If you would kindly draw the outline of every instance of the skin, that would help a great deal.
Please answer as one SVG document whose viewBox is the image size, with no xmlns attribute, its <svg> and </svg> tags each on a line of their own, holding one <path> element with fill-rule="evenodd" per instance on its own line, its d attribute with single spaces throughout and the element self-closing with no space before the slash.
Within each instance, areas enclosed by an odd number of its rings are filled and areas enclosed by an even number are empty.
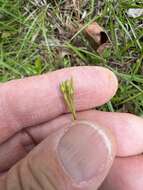
<svg viewBox="0 0 143 190">
<path fill-rule="evenodd" d="M 7 190 L 11 190 L 18 189 L 22 190 L 33 189 L 60 189 L 74 190 L 79 189 L 83 190 L 85 189 L 89 190 L 96 189 L 101 185 L 100 190 L 113 190 L 111 189 L 122 190 L 126 189 L 135 190 L 141 190 L 143 186 L 143 158 L 142 154 L 143 148 L 143 119 L 131 114 L 123 113 L 110 113 L 97 111 L 92 109 L 109 101 L 116 93 L 118 86 L 117 79 L 111 71 L 101 67 L 75 67 L 77 68 L 64 69 L 36 77 L 32 77 L 20 80 L 11 81 L 0 85 L 0 175 L 0 189 Z M 57 155 L 61 157 L 65 155 L 63 151 L 62 155 L 55 151 L 63 136 L 67 137 L 67 142 L 69 141 L 68 137 L 71 133 L 75 133 L 74 140 L 77 146 L 81 147 L 80 143 L 83 139 L 81 133 L 85 134 L 85 138 L 87 133 L 92 134 L 93 146 L 88 143 L 88 139 L 85 147 L 89 150 L 93 150 L 88 154 L 90 162 L 96 154 L 96 146 L 98 149 L 98 143 L 104 142 L 104 138 L 99 135 L 99 142 L 97 143 L 93 134 L 97 134 L 97 130 L 93 133 L 89 130 L 90 126 L 84 128 L 83 124 L 77 128 L 71 127 L 72 119 L 71 115 L 67 113 L 67 110 L 62 96 L 59 90 L 59 83 L 71 77 L 74 79 L 75 89 L 75 102 L 77 111 L 78 119 L 89 121 L 95 125 L 100 127 L 107 137 L 112 150 L 110 155 L 104 155 L 108 161 L 106 166 L 100 175 L 99 179 L 89 175 L 81 177 L 87 178 L 91 177 L 91 180 L 85 180 L 82 183 L 69 177 L 58 161 Z M 117 150 L 115 150 L 115 146 L 114 137 L 116 142 Z M 46 179 L 42 174 L 46 172 Z M 116 153 L 116 157 L 113 163 L 113 160 Z M 69 159 L 69 164 L 73 161 Z M 109 170 L 112 164 L 111 170 Z M 95 176 L 94 171 L 92 172 Z"/>
</svg>

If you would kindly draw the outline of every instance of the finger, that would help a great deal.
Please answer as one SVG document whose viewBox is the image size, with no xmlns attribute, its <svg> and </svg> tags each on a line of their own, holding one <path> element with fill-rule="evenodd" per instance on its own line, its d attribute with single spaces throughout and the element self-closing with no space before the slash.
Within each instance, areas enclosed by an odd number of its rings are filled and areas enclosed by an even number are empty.
<svg viewBox="0 0 143 190">
<path fill-rule="evenodd" d="M 79 119 L 84 119 L 88 118 L 88 120 L 96 122 L 100 125 L 105 127 L 109 129 L 111 129 L 112 132 L 115 137 L 117 144 L 117 156 L 130 156 L 140 154 L 143 152 L 143 118 L 136 116 L 132 114 L 126 113 L 113 113 L 109 112 L 93 111 L 94 112 L 89 112 L 81 113 L 79 117 Z"/>
<path fill-rule="evenodd" d="M 141 155 L 139 156 L 124 158 L 116 158 L 108 176 L 105 180 L 103 184 L 100 189 L 101 190 L 142 190 L 143 188 L 143 156 Z"/>
<path fill-rule="evenodd" d="M 34 140 L 32 138 L 29 133 L 25 131 L 20 131 L 22 132 L 18 133 L 9 139 L 9 140 L 5 142 L 0 145 L 0 173 L 2 173 L 6 171 L 10 168 L 17 162 L 23 158 L 34 148 L 36 144 Z"/>
<path fill-rule="evenodd" d="M 63 99 L 62 95 L 59 89 L 59 86 L 61 82 L 72 77 L 74 82 L 75 88 L 75 102 L 77 110 L 82 110 L 87 109 L 104 104 L 106 102 L 114 95 L 117 89 L 117 80 L 115 76 L 112 72 L 107 69 L 100 67 L 75 67 L 68 69 L 64 69 L 57 71 L 41 76 L 28 78 L 21 80 L 12 81 L 5 84 L 1 85 L 0 94 L 1 99 L 0 100 L 0 143 L 7 139 L 7 138 L 15 133 L 25 127 L 36 125 L 47 121 L 61 114 L 66 112 L 66 108 Z"/>
<path fill-rule="evenodd" d="M 95 110 L 91 110 L 89 111 L 79 112 L 77 116 L 78 116 L 78 119 L 83 120 L 87 120 L 95 122 L 102 126 L 106 127 L 106 128 L 110 129 L 115 137 L 117 144 L 117 155 L 120 156 L 130 156 L 140 154 L 143 152 L 143 118 L 136 116 L 132 114 L 124 113 L 119 113 L 103 112 Z M 71 122 L 71 116 L 69 115 L 65 115 L 58 117 L 55 119 L 38 127 L 34 128 L 29 128 L 28 130 L 29 132 L 33 137 L 35 139 L 39 142 L 47 136 L 48 134 L 66 124 L 66 125 Z"/>
<path fill-rule="evenodd" d="M 103 112 L 92 110 L 90 111 L 86 111 L 78 113 L 78 119 L 85 120 L 85 119 L 91 121 L 95 122 L 104 127 L 111 129 L 116 139 L 117 145 L 117 156 L 127 156 L 141 154 L 143 151 L 143 119 L 134 115 L 130 114 L 120 113 L 113 113 Z M 34 127 L 28 128 L 24 131 L 22 131 L 6 142 L 0 145 L 0 172 L 8 169 L 19 160 L 25 156 L 35 145 L 39 143 L 46 138 L 52 133 L 66 125 L 70 126 L 72 119 L 71 115 L 67 114 L 59 117 L 46 123 Z"/>
<path fill-rule="evenodd" d="M 52 134 L 34 149 L 30 152 L 26 158 L 22 160 L 10 170 L 3 180 L 0 181 L 0 189 L 7 190 L 5 189 L 13 190 L 17 189 L 22 190 L 39 189 L 37 190 L 44 189 L 53 190 L 51 189 L 60 190 L 79 190 L 77 189 L 86 190 L 97 189 L 104 179 L 108 172 L 114 159 L 115 153 L 114 141 L 112 135 L 106 130 L 100 127 L 95 124 L 85 121 L 79 121 L 72 124 L 72 126 L 68 131 L 67 127 L 61 129 Z"/>
</svg>

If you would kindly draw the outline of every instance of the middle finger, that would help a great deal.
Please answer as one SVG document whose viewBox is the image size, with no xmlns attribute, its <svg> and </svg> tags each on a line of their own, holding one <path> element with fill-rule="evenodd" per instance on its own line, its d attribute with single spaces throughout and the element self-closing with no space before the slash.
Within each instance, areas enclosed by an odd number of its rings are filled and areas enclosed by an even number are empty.
<svg viewBox="0 0 143 190">
<path fill-rule="evenodd" d="M 117 113 L 99 112 L 101 111 L 89 110 L 91 111 L 86 111 L 78 113 L 78 119 L 93 121 L 94 123 L 96 122 L 102 126 L 106 127 L 111 129 L 116 139 L 117 143 L 117 155 L 122 156 L 136 155 L 143 152 L 143 119 L 131 114 Z M 68 114 L 59 117 L 47 123 L 26 129 L 26 131 L 23 131 L 17 134 L 6 142 L 0 145 L 0 151 L 2 156 L 0 158 L 0 171 L 3 171 L 9 168 L 18 161 L 26 155 L 35 145 L 39 143 L 44 139 L 51 133 L 64 126 L 68 126 L 68 124 L 72 122 L 71 116 Z"/>
<path fill-rule="evenodd" d="M 141 155 L 137 156 L 122 158 L 116 158 L 110 171 L 109 175 L 108 175 L 100 189 L 101 190 L 142 190 L 143 188 L 143 156 Z"/>
</svg>

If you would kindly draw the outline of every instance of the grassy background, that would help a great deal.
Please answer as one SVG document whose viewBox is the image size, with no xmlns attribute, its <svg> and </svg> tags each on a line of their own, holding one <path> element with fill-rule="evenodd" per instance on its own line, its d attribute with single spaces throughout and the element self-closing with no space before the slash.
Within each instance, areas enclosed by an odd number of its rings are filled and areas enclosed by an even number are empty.
<svg viewBox="0 0 143 190">
<path fill-rule="evenodd" d="M 110 111 L 122 111 L 134 113 L 143 117 L 143 33 L 143 17 L 133 18 L 129 18 L 126 13 L 129 8 L 134 7 L 143 8 L 142 0 L 77 0 L 77 4 L 74 6 L 74 0 L 4 0 L 0 0 L 0 82 L 4 82 L 10 80 L 27 76 L 36 75 L 62 68 L 77 65 L 99 65 L 107 67 L 113 70 L 119 78 L 119 89 L 117 94 L 109 103 L 99 109 Z M 112 43 L 112 48 L 105 50 L 102 56 L 101 56 L 91 48 L 89 43 L 84 37 L 82 30 L 78 30 L 75 34 L 75 28 L 77 29 L 81 23 L 83 27 L 93 21 L 97 21 L 106 31 Z"/>
</svg>

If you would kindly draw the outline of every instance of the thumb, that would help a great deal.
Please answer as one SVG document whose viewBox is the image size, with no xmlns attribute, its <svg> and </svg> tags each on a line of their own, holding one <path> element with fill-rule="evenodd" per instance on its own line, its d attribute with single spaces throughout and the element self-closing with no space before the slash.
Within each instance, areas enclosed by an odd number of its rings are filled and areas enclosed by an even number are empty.
<svg viewBox="0 0 143 190">
<path fill-rule="evenodd" d="M 53 133 L 46 139 L 28 154 L 28 156 L 17 164 L 10 170 L 0 186 L 0 189 L 7 190 L 5 189 L 14 190 L 32 190 L 30 189 L 39 190 L 79 190 L 96 190 L 101 184 L 108 173 L 113 161 L 115 154 L 114 141 L 113 143 L 112 137 L 109 132 L 95 124 L 85 121 L 77 121 L 70 125 L 73 127 L 64 127 Z"/>
</svg>

